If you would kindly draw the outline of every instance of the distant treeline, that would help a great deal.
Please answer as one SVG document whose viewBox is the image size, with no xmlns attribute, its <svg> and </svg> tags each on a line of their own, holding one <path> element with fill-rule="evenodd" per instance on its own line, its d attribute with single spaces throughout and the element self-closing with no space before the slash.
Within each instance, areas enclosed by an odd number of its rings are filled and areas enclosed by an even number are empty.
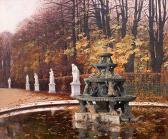
<svg viewBox="0 0 168 139">
<path fill-rule="evenodd" d="M 160 72 L 168 66 L 167 55 L 168 42 L 167 25 L 168 13 L 167 0 L 90 0 L 45 0 L 43 5 L 36 14 L 20 23 L 16 32 L 12 38 L 12 44 L 10 48 L 11 62 L 10 72 L 13 80 L 24 81 L 26 73 L 30 75 L 34 72 L 38 73 L 40 79 L 44 79 L 48 78 L 49 68 L 53 68 L 56 77 L 71 75 L 71 64 L 74 63 L 78 66 L 82 74 L 90 72 L 90 64 L 97 62 L 97 55 L 103 52 L 104 46 L 107 46 L 108 51 L 112 53 L 114 62 L 118 64 L 117 71 L 136 72 L 144 71 L 147 72 L 151 71 L 154 72 Z"/>
</svg>

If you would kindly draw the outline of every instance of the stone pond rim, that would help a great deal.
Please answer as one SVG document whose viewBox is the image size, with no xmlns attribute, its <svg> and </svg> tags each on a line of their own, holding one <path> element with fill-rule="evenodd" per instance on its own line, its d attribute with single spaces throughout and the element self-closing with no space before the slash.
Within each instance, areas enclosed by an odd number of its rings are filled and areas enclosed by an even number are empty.
<svg viewBox="0 0 168 139">
<path fill-rule="evenodd" d="M 128 101 L 134 101 L 136 98 L 136 96 L 130 95 L 126 95 L 123 97 L 107 97 L 109 96 L 105 97 L 92 97 L 88 95 L 79 95 L 81 96 L 76 96 L 73 98 L 79 99 L 77 100 L 90 101 L 104 101 L 102 102 L 106 101 L 104 102 L 110 102 L 123 101 L 127 102 Z"/>
</svg>

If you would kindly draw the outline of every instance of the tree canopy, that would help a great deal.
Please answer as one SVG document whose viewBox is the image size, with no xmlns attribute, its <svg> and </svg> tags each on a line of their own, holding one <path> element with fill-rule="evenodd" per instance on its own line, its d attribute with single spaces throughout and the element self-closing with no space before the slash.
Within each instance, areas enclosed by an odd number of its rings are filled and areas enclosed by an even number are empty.
<svg viewBox="0 0 168 139">
<path fill-rule="evenodd" d="M 82 73 L 87 73 L 90 69 L 90 64 L 97 61 L 97 57 L 103 50 L 104 46 L 108 46 L 108 51 L 112 53 L 114 62 L 118 64 L 118 71 L 134 72 L 139 71 L 147 71 L 159 72 L 167 67 L 167 37 L 168 39 L 167 31 L 168 27 L 167 23 L 168 13 L 167 0 L 113 0 L 53 0 L 45 0 L 44 4 L 38 12 L 30 18 L 26 19 L 18 25 L 17 32 L 13 35 L 12 44 L 11 57 L 12 61 L 11 66 L 11 73 L 14 79 L 24 79 L 26 73 L 38 72 L 41 79 L 48 77 L 48 72 L 49 68 L 53 68 L 56 76 L 63 76 L 71 74 L 71 63 L 74 63 L 78 65 Z"/>
</svg>

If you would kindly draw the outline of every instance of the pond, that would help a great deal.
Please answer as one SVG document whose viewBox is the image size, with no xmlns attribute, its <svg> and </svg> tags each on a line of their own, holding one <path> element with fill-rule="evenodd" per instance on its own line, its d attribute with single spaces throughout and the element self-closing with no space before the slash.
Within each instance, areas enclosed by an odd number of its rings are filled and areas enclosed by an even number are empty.
<svg viewBox="0 0 168 139">
<path fill-rule="evenodd" d="M 62 110 L 37 112 L 30 113 L 17 115 L 6 118 L 0 118 L 0 138 L 5 139 L 48 139 L 79 139 L 77 138 L 84 139 L 114 139 L 121 138 L 128 139 L 126 138 L 145 139 L 153 138 L 158 139 L 168 139 L 168 118 L 167 120 L 168 115 L 167 110 L 163 110 L 149 109 L 151 110 L 143 109 L 138 110 L 134 109 L 133 111 L 135 115 L 139 115 L 143 113 L 142 117 L 140 121 L 136 123 L 126 124 L 124 123 L 120 126 L 108 126 L 102 128 L 99 126 L 95 126 L 91 128 L 84 128 L 79 129 L 75 128 L 73 120 L 73 115 L 77 108 L 73 106 L 74 108 Z"/>
</svg>

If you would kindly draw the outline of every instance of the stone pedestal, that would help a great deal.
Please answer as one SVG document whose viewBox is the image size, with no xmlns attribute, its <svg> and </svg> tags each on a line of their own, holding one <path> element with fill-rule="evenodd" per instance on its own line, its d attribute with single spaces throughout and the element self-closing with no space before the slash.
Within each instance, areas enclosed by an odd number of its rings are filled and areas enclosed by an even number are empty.
<svg viewBox="0 0 168 139">
<path fill-rule="evenodd" d="M 94 122 L 98 120 L 100 120 L 100 122 L 110 122 L 112 124 L 120 124 L 120 116 L 116 114 L 112 113 L 90 113 L 88 112 L 84 113 L 76 112 L 74 117 L 75 121 L 83 122 L 87 123 L 85 122 Z"/>
<path fill-rule="evenodd" d="M 10 85 L 9 83 L 8 88 L 11 89 L 11 84 Z"/>
<path fill-rule="evenodd" d="M 76 83 L 72 82 L 71 85 L 71 97 L 77 96 L 80 95 L 80 82 Z"/>
<path fill-rule="evenodd" d="M 30 89 L 30 84 L 26 84 L 25 87 L 26 85 L 26 90 L 29 91 Z"/>
<path fill-rule="evenodd" d="M 34 91 L 38 92 L 39 90 L 39 84 L 34 84 Z"/>
<path fill-rule="evenodd" d="M 55 88 L 55 83 L 51 84 L 49 84 L 49 93 L 56 93 Z"/>
<path fill-rule="evenodd" d="M 81 122 L 73 121 L 73 127 L 79 129 L 85 129 L 88 133 L 91 129 L 93 131 L 97 131 L 97 127 L 98 129 L 99 127 L 99 132 L 101 132 L 100 128 L 101 129 L 115 133 L 117 133 L 121 131 L 121 126 L 118 124 L 110 124 L 110 127 L 109 125 L 109 124 L 108 124 L 104 126 L 104 124 L 100 124 L 98 127 L 96 123 L 94 124 L 95 123 L 89 124 L 86 122 Z"/>
</svg>

